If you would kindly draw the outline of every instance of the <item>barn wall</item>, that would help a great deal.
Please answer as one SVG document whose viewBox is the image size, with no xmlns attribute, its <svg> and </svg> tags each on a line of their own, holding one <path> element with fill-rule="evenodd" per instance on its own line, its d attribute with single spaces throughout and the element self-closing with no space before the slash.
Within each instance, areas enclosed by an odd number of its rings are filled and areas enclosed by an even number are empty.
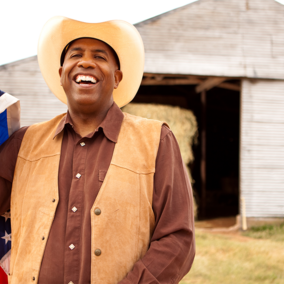
<svg viewBox="0 0 284 284">
<path fill-rule="evenodd" d="M 262 80 L 251 80 L 245 79 L 242 84 L 241 105 L 241 178 L 240 182 L 241 188 L 241 195 L 245 198 L 246 206 L 246 212 L 248 217 L 284 217 L 284 81 Z"/>
<path fill-rule="evenodd" d="M 41 74 L 38 64 L 36 56 L 12 63 L 0 66 L 0 89 L 20 99 L 21 107 L 21 127 L 48 120 L 66 111 L 67 109 L 66 105 L 59 101 L 51 92 L 47 86 Z"/>
<path fill-rule="evenodd" d="M 200 0 L 193 3 L 143 22 L 137 24 L 136 26 L 141 34 L 145 45 L 146 55 L 145 72 L 167 74 L 185 74 L 233 77 L 268 78 L 284 79 L 284 6 L 272 0 Z"/>
</svg>

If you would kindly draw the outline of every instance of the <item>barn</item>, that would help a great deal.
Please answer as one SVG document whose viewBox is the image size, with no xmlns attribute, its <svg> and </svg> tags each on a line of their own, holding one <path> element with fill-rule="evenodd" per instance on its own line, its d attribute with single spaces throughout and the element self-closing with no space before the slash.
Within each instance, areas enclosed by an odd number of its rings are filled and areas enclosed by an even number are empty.
<svg viewBox="0 0 284 284">
<path fill-rule="evenodd" d="M 284 67 L 284 6 L 273 0 L 200 0 L 195 2 L 136 24 L 145 44 L 146 60 L 143 80 L 134 102 L 139 103 L 153 103 L 177 106 L 192 110 L 196 116 L 199 127 L 198 143 L 194 148 L 195 162 L 190 165 L 199 207 L 198 215 L 199 219 L 242 214 L 246 217 L 249 225 L 259 221 L 284 220 Z M 0 88 L 21 99 L 22 111 L 22 126 L 49 119 L 66 110 L 66 106 L 57 100 L 51 93 L 41 76 L 36 57 L 31 57 L 26 59 L 0 66 Z"/>
</svg>

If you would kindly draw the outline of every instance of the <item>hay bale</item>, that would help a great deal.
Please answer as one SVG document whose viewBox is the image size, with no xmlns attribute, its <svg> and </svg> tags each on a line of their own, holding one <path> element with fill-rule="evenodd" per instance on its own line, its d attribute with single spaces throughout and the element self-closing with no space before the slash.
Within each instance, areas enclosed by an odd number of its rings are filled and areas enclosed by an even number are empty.
<svg viewBox="0 0 284 284">
<path fill-rule="evenodd" d="M 198 133 L 197 128 L 197 122 L 195 117 L 192 111 L 178 107 L 167 105 L 152 104 L 148 104 L 130 103 L 122 109 L 123 111 L 134 115 L 166 122 L 169 125 L 177 140 L 181 151 L 181 155 L 183 160 L 187 167 L 188 172 L 191 182 L 194 183 L 188 165 L 193 162 L 194 158 L 192 150 L 192 145 L 197 142 L 197 137 Z M 195 206 L 195 213 L 196 211 L 196 204 Z"/>
<path fill-rule="evenodd" d="M 182 158 L 186 165 L 193 162 L 194 158 L 191 145 L 196 142 L 197 132 L 197 122 L 195 117 L 192 111 L 178 107 L 170 106 L 166 105 L 150 104 L 145 104 L 131 103 L 123 108 L 123 111 L 135 115 L 151 119 L 159 120 L 164 121 L 169 125 L 177 140 L 181 151 Z"/>
</svg>

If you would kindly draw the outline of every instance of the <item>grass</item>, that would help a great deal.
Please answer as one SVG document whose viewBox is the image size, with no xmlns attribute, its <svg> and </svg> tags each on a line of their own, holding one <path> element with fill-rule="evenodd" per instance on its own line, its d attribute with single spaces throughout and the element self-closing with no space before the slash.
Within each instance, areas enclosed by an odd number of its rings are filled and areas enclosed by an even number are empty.
<svg viewBox="0 0 284 284">
<path fill-rule="evenodd" d="M 283 226 L 280 229 L 276 228 L 266 230 L 254 229 L 247 233 L 247 237 L 240 234 L 215 234 L 196 230 L 196 243 L 197 251 L 195 260 L 191 270 L 179 284 L 187 284 L 191 283 L 200 284 L 257 284 L 263 283 L 284 284 L 284 242 L 281 240 L 283 232 Z"/>
<path fill-rule="evenodd" d="M 245 232 L 244 235 L 252 238 L 261 239 L 268 239 L 284 243 L 284 222 L 283 224 L 277 225 L 265 225 L 256 227 L 252 227 L 249 231 Z"/>
</svg>

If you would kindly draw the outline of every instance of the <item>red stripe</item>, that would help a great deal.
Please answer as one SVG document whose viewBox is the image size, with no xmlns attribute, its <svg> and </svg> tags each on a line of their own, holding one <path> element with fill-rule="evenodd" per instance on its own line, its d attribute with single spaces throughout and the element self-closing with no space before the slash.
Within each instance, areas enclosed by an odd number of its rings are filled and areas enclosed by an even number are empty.
<svg viewBox="0 0 284 284">
<path fill-rule="evenodd" d="M 5 273 L 1 267 L 0 268 L 0 284 L 8 284 L 8 281 L 6 273 Z"/>
</svg>

